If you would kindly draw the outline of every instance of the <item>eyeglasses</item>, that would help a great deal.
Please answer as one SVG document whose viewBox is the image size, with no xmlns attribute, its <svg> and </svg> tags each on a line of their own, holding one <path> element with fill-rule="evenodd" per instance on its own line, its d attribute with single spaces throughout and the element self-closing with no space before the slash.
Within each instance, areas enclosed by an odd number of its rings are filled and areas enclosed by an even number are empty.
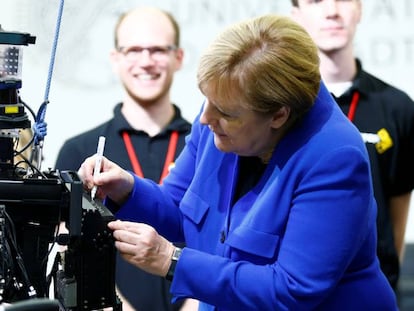
<svg viewBox="0 0 414 311">
<path fill-rule="evenodd" d="M 122 47 L 118 47 L 117 50 L 119 52 L 123 55 L 128 62 L 133 62 L 137 61 L 141 57 L 143 52 L 147 51 L 150 57 L 155 61 L 164 61 L 169 57 L 169 52 L 177 50 L 177 47 L 174 45 L 168 45 L 166 46 L 154 46 L 144 47 L 138 46 Z"/>
</svg>

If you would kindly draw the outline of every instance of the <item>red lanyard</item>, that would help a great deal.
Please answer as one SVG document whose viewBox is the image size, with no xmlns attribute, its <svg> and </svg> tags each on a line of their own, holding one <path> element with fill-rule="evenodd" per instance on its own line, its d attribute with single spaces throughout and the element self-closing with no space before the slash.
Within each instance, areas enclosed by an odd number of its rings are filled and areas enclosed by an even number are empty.
<svg viewBox="0 0 414 311">
<path fill-rule="evenodd" d="M 174 162 L 174 158 L 176 151 L 178 139 L 178 132 L 174 130 L 171 134 L 167 152 L 163 169 L 159 182 L 160 185 L 163 180 L 168 174 L 170 165 Z M 127 131 L 123 131 L 122 134 L 126 149 L 132 165 L 134 171 L 136 175 L 140 177 L 144 177 L 144 175 L 136 153 L 132 144 L 129 133 Z"/>
<path fill-rule="evenodd" d="M 356 90 L 353 94 L 352 100 L 350 106 L 348 113 L 348 118 L 352 123 L 353 121 L 355 116 L 355 112 L 359 101 L 359 92 L 357 91 Z"/>
</svg>

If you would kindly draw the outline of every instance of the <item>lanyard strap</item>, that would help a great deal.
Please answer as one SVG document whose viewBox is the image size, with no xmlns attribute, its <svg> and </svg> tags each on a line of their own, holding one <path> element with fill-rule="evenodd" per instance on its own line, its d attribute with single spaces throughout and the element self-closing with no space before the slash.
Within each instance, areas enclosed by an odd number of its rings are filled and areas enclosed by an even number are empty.
<svg viewBox="0 0 414 311">
<path fill-rule="evenodd" d="M 174 157 L 176 152 L 178 140 L 178 136 L 179 136 L 177 131 L 172 131 L 170 138 L 168 148 L 165 159 L 163 170 L 158 184 L 162 184 L 163 179 L 168 175 L 169 170 L 170 166 L 174 161 Z M 130 136 L 127 131 L 122 131 L 122 135 L 131 164 L 135 174 L 143 178 L 144 176 L 143 172 L 136 153 L 132 144 Z"/>
<path fill-rule="evenodd" d="M 353 94 L 352 100 L 350 106 L 347 117 L 352 123 L 353 121 L 355 116 L 355 112 L 359 101 L 359 92 L 357 91 L 356 90 Z"/>
</svg>

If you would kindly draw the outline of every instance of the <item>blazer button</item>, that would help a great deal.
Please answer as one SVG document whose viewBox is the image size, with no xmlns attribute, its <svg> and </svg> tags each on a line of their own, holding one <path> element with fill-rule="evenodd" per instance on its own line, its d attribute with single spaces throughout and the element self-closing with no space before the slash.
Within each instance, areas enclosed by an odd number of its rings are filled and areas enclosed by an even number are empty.
<svg viewBox="0 0 414 311">
<path fill-rule="evenodd" d="M 226 236 L 225 237 L 225 232 L 223 231 L 221 231 L 220 238 L 220 242 L 223 243 L 224 243 Z"/>
</svg>

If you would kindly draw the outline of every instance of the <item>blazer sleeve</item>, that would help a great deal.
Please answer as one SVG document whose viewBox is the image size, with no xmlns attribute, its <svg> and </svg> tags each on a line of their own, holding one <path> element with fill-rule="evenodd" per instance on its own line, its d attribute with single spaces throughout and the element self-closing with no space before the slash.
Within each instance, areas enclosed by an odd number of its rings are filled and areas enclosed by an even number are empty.
<svg viewBox="0 0 414 311">
<path fill-rule="evenodd" d="M 161 186 L 148 179 L 140 178 L 134 175 L 135 181 L 133 191 L 127 202 L 120 208 L 116 214 L 117 219 L 142 222 L 152 225 L 159 233 L 171 241 L 176 242 L 182 242 L 184 238 L 182 227 L 182 216 L 179 207 L 180 202 L 191 182 L 195 171 L 195 166 L 197 150 L 201 131 L 201 126 L 197 118 L 192 127 L 192 131 L 186 138 L 186 145 L 175 162 L 175 166 L 171 170 Z"/>
</svg>

